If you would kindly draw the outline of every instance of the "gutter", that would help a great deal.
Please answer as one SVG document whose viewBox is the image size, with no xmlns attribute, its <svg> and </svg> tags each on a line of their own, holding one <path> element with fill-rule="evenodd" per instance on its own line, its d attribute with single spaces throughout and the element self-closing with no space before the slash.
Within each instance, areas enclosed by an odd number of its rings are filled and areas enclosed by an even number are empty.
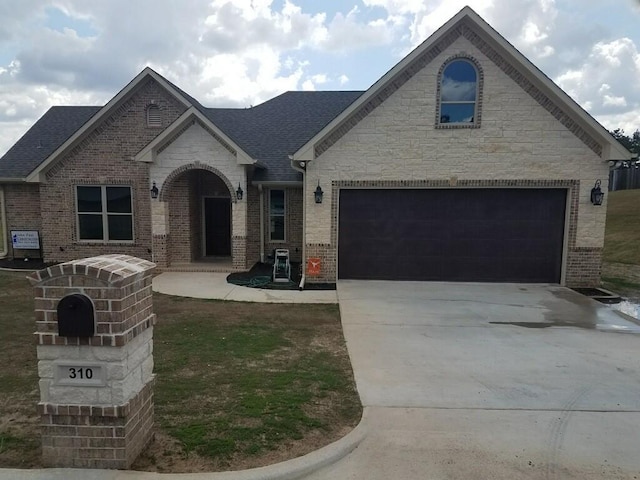
<svg viewBox="0 0 640 480">
<path fill-rule="evenodd" d="M 302 270 L 301 280 L 299 286 L 299 291 L 303 291 L 306 280 L 306 271 L 305 267 L 306 257 L 306 208 L 307 201 L 306 188 L 306 162 L 298 162 L 293 160 L 293 156 L 290 155 L 289 158 L 293 169 L 301 173 L 303 177 L 302 183 L 303 189 L 303 218 L 302 235 L 303 239 L 302 250 L 302 262 L 301 266 Z"/>
<path fill-rule="evenodd" d="M 27 181 L 26 178 L 5 177 L 4 177 L 0 177 L 0 184 L 4 183 L 5 184 L 9 184 L 9 183 L 13 184 L 24 183 Z"/>
</svg>

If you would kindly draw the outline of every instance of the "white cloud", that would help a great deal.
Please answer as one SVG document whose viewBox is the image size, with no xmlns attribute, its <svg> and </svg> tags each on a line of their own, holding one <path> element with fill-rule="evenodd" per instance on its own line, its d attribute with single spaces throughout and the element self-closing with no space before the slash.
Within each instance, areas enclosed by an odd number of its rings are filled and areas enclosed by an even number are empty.
<svg viewBox="0 0 640 480">
<path fill-rule="evenodd" d="M 111 0 L 107 1 L 65 0 L 24 0 L 0 3 L 0 155 L 52 104 L 103 104 L 148 64 L 208 106 L 243 106 L 254 105 L 286 90 L 305 89 L 366 88 L 398 60 L 468 4 L 599 120 L 621 124 L 640 122 L 640 68 L 639 41 L 635 27 L 623 36 L 620 32 L 626 18 L 604 19 L 592 13 L 594 8 L 604 11 L 600 0 L 367 0 L 323 3 L 309 0 L 190 0 L 187 4 L 173 0 Z M 72 20 L 86 24 L 89 36 L 71 28 L 45 28 L 51 9 L 57 9 Z M 626 10 L 616 3 L 607 8 L 640 19 L 637 0 L 626 0 Z"/>
<path fill-rule="evenodd" d="M 622 38 L 607 42 L 599 42 L 595 44 L 579 69 L 570 70 L 557 77 L 557 82 L 569 94 L 580 103 L 585 104 L 589 101 L 590 113 L 596 116 L 605 115 L 609 118 L 613 115 L 624 115 L 630 108 L 636 110 L 640 107 L 640 85 L 633 79 L 640 78 L 640 53 L 634 42 L 628 38 Z"/>
</svg>

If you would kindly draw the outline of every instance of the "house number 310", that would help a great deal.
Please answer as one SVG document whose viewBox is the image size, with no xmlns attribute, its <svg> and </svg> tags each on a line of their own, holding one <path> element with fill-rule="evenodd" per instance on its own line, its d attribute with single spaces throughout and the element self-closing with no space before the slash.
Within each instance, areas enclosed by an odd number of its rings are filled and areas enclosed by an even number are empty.
<svg viewBox="0 0 640 480">
<path fill-rule="evenodd" d="M 76 368 L 70 367 L 72 368 L 68 368 L 68 374 L 69 378 L 74 379 L 93 379 L 93 372 L 92 368 Z"/>
</svg>

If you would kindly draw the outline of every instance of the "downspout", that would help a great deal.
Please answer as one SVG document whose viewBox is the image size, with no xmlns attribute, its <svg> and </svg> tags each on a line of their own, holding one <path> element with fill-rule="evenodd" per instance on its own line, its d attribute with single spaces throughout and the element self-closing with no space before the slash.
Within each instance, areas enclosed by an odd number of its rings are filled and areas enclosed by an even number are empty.
<svg viewBox="0 0 640 480">
<path fill-rule="evenodd" d="M 301 278 L 299 286 L 299 291 L 302 291 L 304 289 L 306 278 L 306 270 L 305 266 L 306 258 L 306 207 L 307 200 L 306 189 L 306 170 L 297 163 L 293 161 L 293 157 L 289 156 L 291 163 L 292 168 L 298 172 L 302 173 L 303 179 L 303 218 L 302 235 L 303 239 L 302 248 L 302 262 L 301 266 L 302 270 Z"/>
<path fill-rule="evenodd" d="M 265 250 L 264 227 L 264 192 L 262 184 L 258 184 L 259 195 L 260 213 L 260 261 L 263 265 L 265 261 Z"/>
</svg>

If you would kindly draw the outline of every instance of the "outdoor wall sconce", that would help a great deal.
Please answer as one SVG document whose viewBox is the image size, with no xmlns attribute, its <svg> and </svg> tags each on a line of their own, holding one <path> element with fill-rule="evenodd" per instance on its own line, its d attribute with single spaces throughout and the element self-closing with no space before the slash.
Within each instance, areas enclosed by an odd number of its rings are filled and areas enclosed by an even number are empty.
<svg viewBox="0 0 640 480">
<path fill-rule="evenodd" d="M 595 186 L 591 189 L 591 193 L 590 198 L 592 204 L 597 206 L 602 205 L 604 194 L 601 189 L 601 180 L 597 180 L 594 185 Z"/>
<path fill-rule="evenodd" d="M 237 200 L 242 200 L 243 196 L 243 191 L 239 182 L 238 188 L 236 191 Z"/>
<path fill-rule="evenodd" d="M 156 182 L 154 181 L 150 190 L 150 195 L 152 199 L 157 199 L 159 194 L 159 190 L 156 185 Z"/>
<path fill-rule="evenodd" d="M 318 185 L 314 193 L 315 203 L 320 204 L 318 203 L 322 203 L 323 196 L 323 192 L 319 184 L 319 180 L 318 183 Z"/>
</svg>

